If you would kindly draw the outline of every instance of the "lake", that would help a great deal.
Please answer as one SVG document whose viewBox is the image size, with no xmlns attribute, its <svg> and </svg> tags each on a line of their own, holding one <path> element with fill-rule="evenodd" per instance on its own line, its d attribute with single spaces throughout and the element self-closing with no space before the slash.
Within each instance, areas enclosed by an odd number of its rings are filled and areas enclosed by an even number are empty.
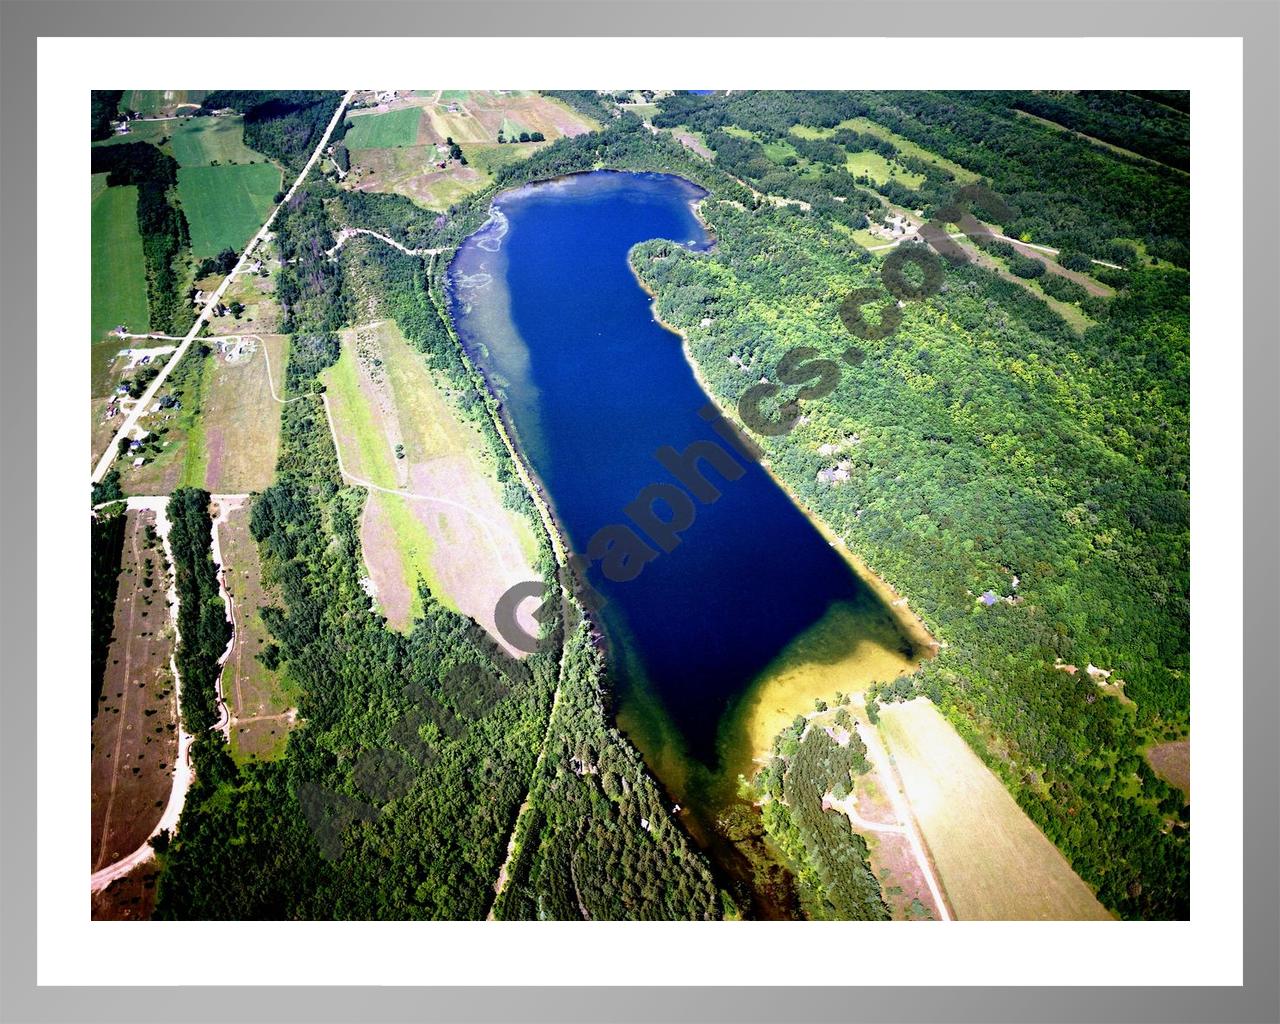
<svg viewBox="0 0 1280 1024">
<path fill-rule="evenodd" d="M 670 175 L 599 171 L 526 186 L 497 197 L 491 220 L 462 246 L 449 271 L 450 306 L 464 345 L 485 374 L 532 468 L 540 478 L 573 551 L 585 553 L 598 529 L 629 521 L 624 509 L 650 484 L 686 486 L 654 454 L 666 445 L 681 453 L 700 441 L 732 450 L 699 413 L 709 402 L 684 355 L 682 340 L 655 320 L 651 302 L 627 264 L 630 247 L 646 239 L 669 239 L 702 253 L 713 244 L 693 211 L 704 191 Z M 697 466 L 720 498 L 695 504 L 696 516 L 670 552 L 659 550 L 630 581 L 607 580 L 596 564 L 587 579 L 607 601 L 598 617 L 608 639 L 618 722 L 672 796 L 687 808 L 686 824 L 733 875 L 745 870 L 724 847 L 725 813 L 751 813 L 736 786 L 776 730 L 822 695 L 859 689 L 873 678 L 888 679 L 912 667 L 916 653 L 888 609 L 761 465 L 738 456 L 739 477 L 727 479 L 704 461 Z M 669 519 L 671 511 L 658 502 L 658 516 Z"/>
</svg>

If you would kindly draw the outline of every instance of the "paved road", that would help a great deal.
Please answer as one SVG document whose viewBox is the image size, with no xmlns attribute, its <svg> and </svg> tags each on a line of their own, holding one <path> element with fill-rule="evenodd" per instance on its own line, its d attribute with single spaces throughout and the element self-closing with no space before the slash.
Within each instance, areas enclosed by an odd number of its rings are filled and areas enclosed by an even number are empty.
<svg viewBox="0 0 1280 1024">
<path fill-rule="evenodd" d="M 271 226 L 281 207 L 291 199 L 321 155 L 353 96 L 355 90 L 348 90 L 338 107 L 325 132 L 302 170 L 289 189 L 281 203 L 273 207 L 267 219 L 245 248 L 233 269 L 208 299 L 195 322 L 175 352 L 129 413 L 98 461 L 91 478 L 93 483 L 101 482 L 117 459 L 120 440 L 131 437 L 145 411 L 151 407 L 156 395 L 170 374 L 207 323 L 214 309 L 220 302 L 230 284 L 247 264 L 254 250 L 269 232 Z"/>
</svg>

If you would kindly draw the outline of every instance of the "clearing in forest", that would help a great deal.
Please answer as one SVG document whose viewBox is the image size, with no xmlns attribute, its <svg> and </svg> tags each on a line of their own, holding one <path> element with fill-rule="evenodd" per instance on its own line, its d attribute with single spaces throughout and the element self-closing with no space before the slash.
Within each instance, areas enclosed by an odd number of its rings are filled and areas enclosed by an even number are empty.
<svg viewBox="0 0 1280 1024">
<path fill-rule="evenodd" d="M 1110 916 L 1056 848 L 1018 806 L 997 777 L 981 761 L 929 700 L 918 698 L 908 702 L 883 705 L 879 712 L 882 733 L 957 920 L 1108 920 Z"/>
<path fill-rule="evenodd" d="M 1190 797 L 1190 742 L 1188 738 L 1155 744 L 1146 750 L 1145 755 L 1155 774 L 1165 781 L 1181 790 L 1186 797 Z"/>
<path fill-rule="evenodd" d="M 111 865 L 141 847 L 159 821 L 169 798 L 177 749 L 177 702 L 170 665 L 174 639 L 166 598 L 168 569 L 162 545 L 154 532 L 156 517 L 152 511 L 130 510 L 127 515 L 113 626 L 113 638 L 108 651 L 102 690 L 91 726 L 91 871 Z"/>
<path fill-rule="evenodd" d="M 251 511 L 248 502 L 233 510 L 217 526 L 222 559 L 223 584 L 230 595 L 234 627 L 233 645 L 223 669 L 222 690 L 232 717 L 230 733 L 231 752 L 237 762 L 271 759 L 282 753 L 295 717 L 291 710 L 293 704 L 278 667 L 271 637 L 262 619 L 259 609 L 280 602 L 272 600 L 263 584 L 258 547 L 249 530 Z"/>
<path fill-rule="evenodd" d="M 393 627 L 406 630 L 422 610 L 417 581 L 423 580 L 438 601 L 475 619 L 496 638 L 494 610 L 499 597 L 514 583 L 537 578 L 535 539 L 528 521 L 503 505 L 494 460 L 479 429 L 461 417 L 420 353 L 411 348 L 392 320 L 343 331 L 341 359 L 326 372 L 327 400 L 345 472 L 375 486 L 368 491 L 361 526 L 362 545 L 374 601 Z M 522 615 L 526 630 L 537 635 L 532 619 Z"/>
<path fill-rule="evenodd" d="M 916 143 L 865 117 L 856 117 L 845 120 L 834 128 L 824 129 L 803 125 L 792 126 L 791 132 L 799 137 L 812 139 L 829 137 L 840 129 L 847 129 L 875 136 L 894 145 L 901 155 L 914 157 L 933 164 L 952 173 L 959 184 L 979 181 L 980 175 L 923 147 Z"/>
</svg>

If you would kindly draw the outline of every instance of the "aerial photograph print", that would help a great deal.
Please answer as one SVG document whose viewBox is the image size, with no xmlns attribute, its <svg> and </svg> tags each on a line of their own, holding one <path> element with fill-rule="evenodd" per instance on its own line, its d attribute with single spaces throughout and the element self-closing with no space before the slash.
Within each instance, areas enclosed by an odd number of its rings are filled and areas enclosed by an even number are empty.
<svg viewBox="0 0 1280 1024">
<path fill-rule="evenodd" d="M 1187 921 L 1190 912 L 1190 93 L 1171 91 L 428 90 L 99 90 L 91 93 L 90 635 L 91 639 L 90 906 L 93 920 L 242 921 Z"/>
</svg>

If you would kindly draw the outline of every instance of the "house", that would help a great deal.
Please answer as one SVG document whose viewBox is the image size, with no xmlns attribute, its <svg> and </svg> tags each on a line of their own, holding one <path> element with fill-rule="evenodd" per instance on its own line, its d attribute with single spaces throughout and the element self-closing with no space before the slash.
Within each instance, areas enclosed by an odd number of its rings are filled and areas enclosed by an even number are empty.
<svg viewBox="0 0 1280 1024">
<path fill-rule="evenodd" d="M 994 605 L 999 599 L 997 595 L 992 590 L 987 590 L 981 595 L 979 599 L 985 606 L 990 607 Z"/>
</svg>

